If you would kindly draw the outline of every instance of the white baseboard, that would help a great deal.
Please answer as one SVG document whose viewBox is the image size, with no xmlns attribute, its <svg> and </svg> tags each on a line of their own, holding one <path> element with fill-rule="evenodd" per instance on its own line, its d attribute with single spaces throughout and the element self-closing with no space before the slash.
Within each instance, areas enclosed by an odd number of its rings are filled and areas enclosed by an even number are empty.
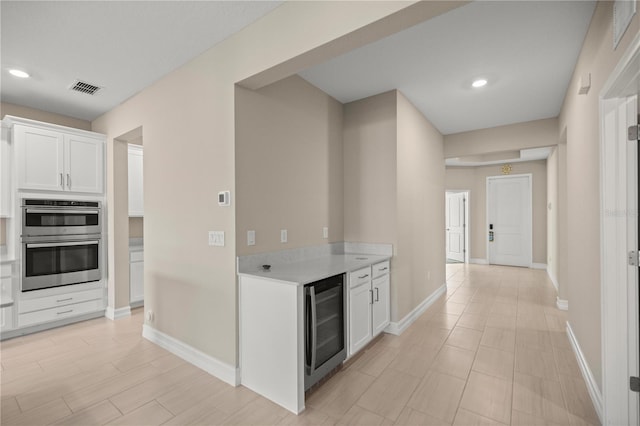
<svg viewBox="0 0 640 426">
<path fill-rule="evenodd" d="M 403 319 L 398 322 L 392 322 L 386 327 L 385 332 L 396 335 L 400 335 L 418 318 L 442 295 L 446 292 L 446 284 L 444 284 L 429 296 L 408 314 Z"/>
<path fill-rule="evenodd" d="M 557 308 L 561 310 L 568 311 L 568 300 L 562 299 L 561 300 L 558 296 L 556 302 L 556 304 Z"/>
<path fill-rule="evenodd" d="M 603 413 L 603 398 L 596 381 L 591 371 L 569 322 L 568 321 L 566 331 L 578 362 L 582 374 L 587 386 L 587 388 L 593 404 L 602 425 Z"/>
<path fill-rule="evenodd" d="M 188 345 L 183 342 L 157 330 L 150 326 L 145 324 L 143 327 L 143 337 L 167 350 L 177 356 L 223 381 L 233 386 L 238 386 L 240 382 L 239 368 L 227 364 Z"/>
<path fill-rule="evenodd" d="M 121 308 L 115 309 L 112 307 L 107 307 L 105 311 L 105 317 L 106 317 L 111 320 L 115 320 L 126 317 L 130 317 L 131 315 L 131 308 L 130 306 L 126 306 Z"/>
<path fill-rule="evenodd" d="M 488 265 L 489 263 L 487 259 L 474 258 L 470 258 L 469 262 L 472 264 L 475 264 Z"/>
<path fill-rule="evenodd" d="M 534 269 L 543 270 L 547 270 L 547 264 L 541 263 L 532 263 L 531 268 Z"/>
</svg>

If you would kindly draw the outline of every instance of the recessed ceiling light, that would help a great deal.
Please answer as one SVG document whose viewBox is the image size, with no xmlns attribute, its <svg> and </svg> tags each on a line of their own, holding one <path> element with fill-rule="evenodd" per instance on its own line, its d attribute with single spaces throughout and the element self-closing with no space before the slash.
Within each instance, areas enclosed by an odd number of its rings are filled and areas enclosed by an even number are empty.
<svg viewBox="0 0 640 426">
<path fill-rule="evenodd" d="M 487 80 L 485 79 L 478 79 L 474 81 L 473 80 L 472 86 L 475 88 L 479 88 L 484 86 L 487 84 Z"/>
<path fill-rule="evenodd" d="M 14 76 L 20 78 L 27 78 L 31 76 L 26 72 L 22 70 L 16 69 L 9 69 L 9 73 Z"/>
</svg>

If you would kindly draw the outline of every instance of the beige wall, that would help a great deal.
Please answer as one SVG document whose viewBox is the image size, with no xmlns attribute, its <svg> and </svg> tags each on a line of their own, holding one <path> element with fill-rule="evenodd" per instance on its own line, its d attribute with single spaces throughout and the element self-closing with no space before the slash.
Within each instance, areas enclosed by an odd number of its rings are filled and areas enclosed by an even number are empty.
<svg viewBox="0 0 640 426">
<path fill-rule="evenodd" d="M 6 245 L 6 219 L 4 218 L 0 218 L 0 246 Z"/>
<path fill-rule="evenodd" d="M 566 177 L 567 181 L 567 207 L 566 216 L 568 245 L 567 249 L 569 321 L 588 364 L 599 386 L 602 384 L 601 330 L 600 241 L 599 235 L 600 223 L 599 171 L 600 166 L 599 143 L 599 95 L 606 81 L 633 38 L 637 36 L 640 29 L 640 15 L 636 14 L 618 47 L 614 50 L 612 41 L 613 1 L 598 2 L 564 101 L 559 120 L 559 129 L 566 129 L 567 149 Z M 587 95 L 577 95 L 578 80 L 586 73 L 591 73 L 591 88 Z"/>
<path fill-rule="evenodd" d="M 129 217 L 129 238 L 144 238 L 143 228 L 144 230 L 144 218 L 140 217 Z"/>
<path fill-rule="evenodd" d="M 346 104 L 344 108 L 344 240 L 352 242 L 386 243 L 397 244 L 397 213 L 396 209 L 397 179 L 396 139 L 397 135 L 397 112 L 396 91 L 392 91 Z"/>
<path fill-rule="evenodd" d="M 45 122 L 70 127 L 85 130 L 91 130 L 91 123 L 88 121 L 75 118 L 59 114 L 53 113 L 31 108 L 3 102 L 0 105 L 0 118 L 4 118 L 5 115 L 20 117 Z"/>
<path fill-rule="evenodd" d="M 253 76 L 268 74 L 267 83 L 278 81 L 306 67 L 322 62 L 339 53 L 362 45 L 459 6 L 458 2 L 286 2 L 266 16 L 217 45 L 93 122 L 93 130 L 107 134 L 107 197 L 115 221 L 127 220 L 126 193 L 114 172 L 118 153 L 113 139 L 142 126 L 145 149 L 145 312 L 153 311 L 156 317 L 148 325 L 230 366 L 237 366 L 237 299 L 235 270 L 236 244 L 236 206 L 218 207 L 216 197 L 217 191 L 230 190 L 235 197 L 235 124 L 234 111 L 235 83 Z M 128 231 L 126 235 L 109 234 L 109 253 L 127 251 Z M 225 231 L 225 247 L 212 247 L 207 244 L 209 230 Z M 116 276 L 109 275 L 109 289 L 118 293 L 128 292 L 128 285 L 121 289 Z M 128 266 L 128 259 L 110 258 L 117 271 Z M 186 210 L 190 219 L 184 220 Z"/>
<path fill-rule="evenodd" d="M 558 149 L 556 146 L 547 160 L 547 252 L 547 270 L 557 286 L 558 266 L 558 189 L 559 185 L 558 180 Z M 560 290 L 558 287 L 558 298 L 560 295 Z"/>
<path fill-rule="evenodd" d="M 550 118 L 521 123 L 448 135 L 444 136 L 444 158 L 453 158 L 462 156 L 492 153 L 540 147 L 553 146 L 558 143 L 558 118 Z"/>
<path fill-rule="evenodd" d="M 470 222 L 470 258 L 487 260 L 486 247 L 487 236 L 486 227 L 486 178 L 490 176 L 502 176 L 501 165 L 477 167 L 446 167 L 446 190 L 470 190 L 470 206 L 469 210 Z M 545 264 L 547 256 L 547 174 L 546 159 L 528 162 L 512 163 L 512 175 L 532 173 L 533 182 L 533 197 L 532 202 L 533 224 L 533 262 Z"/>
<path fill-rule="evenodd" d="M 236 86 L 236 107 L 236 191 L 235 198 L 237 251 L 238 255 L 294 248 L 343 240 L 343 168 L 342 135 L 343 107 L 340 103 L 298 76 L 293 76 L 255 91 Z M 247 246 L 247 230 L 256 231 L 256 246 Z M 280 229 L 287 229 L 288 241 L 285 245 L 280 242 Z M 324 240 L 322 231 L 325 226 L 329 228 L 329 238 Z"/>
<path fill-rule="evenodd" d="M 396 91 L 397 95 L 397 243 L 394 266 L 397 270 L 393 277 L 394 293 L 397 299 L 392 310 L 392 321 L 398 321 L 402 319 L 445 283 L 445 233 L 444 229 L 445 217 L 444 191 L 445 173 L 443 150 L 443 137 L 436 129 L 409 101 L 402 93 Z"/>
<path fill-rule="evenodd" d="M 399 91 L 391 91 L 345 105 L 344 142 L 345 192 L 345 241 L 388 243 L 393 244 L 391 303 L 391 321 L 400 321 L 445 283 L 444 246 L 444 170 L 442 136 L 420 112 Z"/>
</svg>

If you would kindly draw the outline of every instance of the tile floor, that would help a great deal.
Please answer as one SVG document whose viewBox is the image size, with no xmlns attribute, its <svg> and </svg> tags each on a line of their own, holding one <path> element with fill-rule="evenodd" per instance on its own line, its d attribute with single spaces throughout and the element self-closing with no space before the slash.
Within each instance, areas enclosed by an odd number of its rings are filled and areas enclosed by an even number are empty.
<svg viewBox="0 0 640 426">
<path fill-rule="evenodd" d="M 566 314 L 555 308 L 555 292 L 544 271 L 505 267 L 452 264 L 447 266 L 447 293 L 400 336 L 383 335 L 307 398 L 307 409 L 301 416 L 295 416 L 244 387 L 233 388 L 141 338 L 142 311 L 137 309 L 131 318 L 115 321 L 98 319 L 2 342 L 0 346 L 1 368 L 1 425 L 32 425 L 51 424 L 80 425 L 225 424 L 262 425 L 276 424 L 451 425 L 592 425 L 599 424 L 565 332 Z"/>
</svg>

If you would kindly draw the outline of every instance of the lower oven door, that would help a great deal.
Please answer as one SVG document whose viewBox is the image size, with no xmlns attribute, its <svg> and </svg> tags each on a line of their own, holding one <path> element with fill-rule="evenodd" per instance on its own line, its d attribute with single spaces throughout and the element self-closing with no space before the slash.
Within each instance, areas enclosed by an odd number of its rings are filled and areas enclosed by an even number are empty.
<svg viewBox="0 0 640 426">
<path fill-rule="evenodd" d="M 23 292 L 86 282 L 97 281 L 101 279 L 100 263 L 101 259 L 101 238 L 60 241 L 53 241 L 49 238 L 45 241 L 33 241 L 23 242 L 23 265 L 22 288 Z"/>
</svg>

